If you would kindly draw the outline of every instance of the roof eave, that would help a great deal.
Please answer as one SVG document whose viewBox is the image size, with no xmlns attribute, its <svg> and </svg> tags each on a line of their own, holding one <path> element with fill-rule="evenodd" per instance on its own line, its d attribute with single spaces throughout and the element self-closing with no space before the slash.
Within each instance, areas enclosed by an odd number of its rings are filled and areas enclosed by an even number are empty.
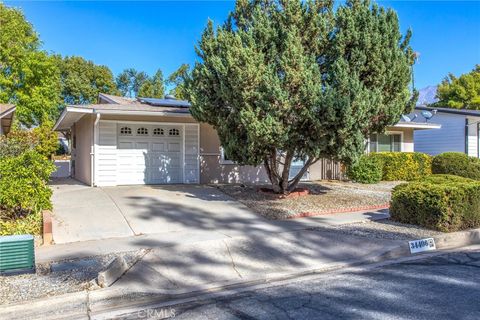
<svg viewBox="0 0 480 320">
<path fill-rule="evenodd" d="M 461 115 L 477 117 L 480 117 L 480 110 L 462 109 L 457 109 L 441 107 L 432 107 L 425 105 L 419 105 L 415 107 L 415 109 L 422 110 L 426 110 L 430 111 L 435 110 L 440 113 L 445 113 Z"/>
<path fill-rule="evenodd" d="M 441 124 L 431 123 L 427 123 L 409 122 L 401 122 L 403 123 L 398 123 L 393 127 L 400 128 L 410 128 L 416 130 L 422 130 L 435 129 L 439 129 L 442 127 Z"/>
<path fill-rule="evenodd" d="M 96 113 L 112 115 L 130 115 L 151 116 L 162 116 L 183 117 L 191 117 L 191 114 L 188 112 L 183 112 L 161 111 L 152 111 L 130 110 L 96 110 L 95 114 Z"/>
<path fill-rule="evenodd" d="M 15 113 L 16 109 L 16 107 L 14 104 L 12 107 L 6 110 L 2 113 L 0 114 L 0 118 L 4 118 L 6 116 L 10 114 L 12 114 L 12 118 L 13 116 L 12 112 L 13 113 Z"/>
<path fill-rule="evenodd" d="M 94 109 L 78 107 L 67 106 L 62 112 L 59 118 L 56 122 L 53 128 L 54 132 L 55 131 L 69 130 L 66 128 L 58 129 L 60 128 L 62 123 L 69 113 L 74 113 L 80 115 L 79 119 L 80 118 L 85 114 L 89 114 L 94 113 Z"/>
<path fill-rule="evenodd" d="M 88 114 L 115 115 L 126 115 L 149 116 L 163 116 L 176 117 L 191 118 L 191 114 L 188 112 L 179 112 L 157 111 L 151 111 L 129 110 L 105 110 L 90 108 L 75 107 L 71 106 L 67 106 L 63 111 L 53 128 L 53 130 L 57 131 L 61 131 L 68 130 L 69 126 L 62 125 L 69 114 L 78 114 L 78 116 L 74 118 L 73 123 L 79 120 L 83 115 Z"/>
</svg>

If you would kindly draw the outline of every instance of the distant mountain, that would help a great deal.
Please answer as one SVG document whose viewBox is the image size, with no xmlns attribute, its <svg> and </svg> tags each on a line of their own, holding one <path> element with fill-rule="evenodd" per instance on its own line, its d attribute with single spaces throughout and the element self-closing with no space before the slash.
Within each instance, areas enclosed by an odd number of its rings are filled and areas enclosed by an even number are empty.
<svg viewBox="0 0 480 320">
<path fill-rule="evenodd" d="M 436 99 L 437 86 L 429 86 L 419 90 L 419 97 L 417 103 L 417 105 L 421 105 L 430 104 L 438 101 L 437 97 Z"/>
</svg>

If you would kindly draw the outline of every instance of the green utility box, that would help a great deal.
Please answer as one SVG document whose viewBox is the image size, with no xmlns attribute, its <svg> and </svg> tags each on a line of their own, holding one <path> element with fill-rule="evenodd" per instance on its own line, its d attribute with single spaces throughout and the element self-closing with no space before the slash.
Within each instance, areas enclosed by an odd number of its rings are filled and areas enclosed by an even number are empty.
<svg viewBox="0 0 480 320">
<path fill-rule="evenodd" d="M 0 236 L 0 275 L 25 273 L 31 273 L 35 271 L 34 238 L 32 235 L 15 235 L 11 236 Z"/>
</svg>

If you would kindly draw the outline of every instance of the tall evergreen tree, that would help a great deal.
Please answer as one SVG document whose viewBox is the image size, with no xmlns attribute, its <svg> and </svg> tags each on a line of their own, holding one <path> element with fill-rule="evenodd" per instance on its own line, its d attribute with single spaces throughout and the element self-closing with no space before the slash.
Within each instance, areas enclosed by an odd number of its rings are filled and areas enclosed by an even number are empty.
<svg viewBox="0 0 480 320">
<path fill-rule="evenodd" d="M 37 125 L 45 120 L 52 119 L 56 117 L 60 100 L 60 74 L 54 58 L 41 50 L 41 43 L 38 36 L 33 27 L 25 18 L 20 10 L 8 7 L 0 2 L 0 103 L 11 103 L 17 105 L 17 119 L 23 124 L 27 126 Z"/>
<path fill-rule="evenodd" d="M 383 131 L 386 126 L 395 124 L 402 114 L 411 111 L 415 101 L 408 89 L 413 61 L 413 52 L 409 46 L 410 32 L 402 38 L 396 13 L 361 0 L 350 0 L 334 10 L 333 1 L 269 0 L 238 0 L 234 10 L 223 25 L 215 29 L 212 22 L 208 23 L 196 50 L 201 60 L 196 63 L 187 84 L 192 114 L 197 120 L 211 124 L 217 131 L 227 156 L 241 165 L 264 165 L 275 192 L 288 193 L 294 189 L 309 166 L 324 157 L 349 163 L 354 162 L 364 151 L 366 138 L 370 133 Z M 294 159 L 303 159 L 305 165 L 295 177 L 289 177 L 291 164 Z"/>
</svg>

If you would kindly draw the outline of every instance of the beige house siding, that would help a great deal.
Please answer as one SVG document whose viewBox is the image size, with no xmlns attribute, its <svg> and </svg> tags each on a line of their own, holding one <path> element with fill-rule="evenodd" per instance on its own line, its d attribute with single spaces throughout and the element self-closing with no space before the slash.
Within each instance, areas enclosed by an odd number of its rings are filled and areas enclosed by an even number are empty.
<svg viewBox="0 0 480 320">
<path fill-rule="evenodd" d="M 250 166 L 242 166 L 234 164 L 221 164 L 220 142 L 219 138 L 214 128 L 210 125 L 201 122 L 200 127 L 200 166 L 201 170 L 200 175 L 200 184 L 217 183 L 257 183 L 268 182 L 268 178 L 264 169 L 263 166 L 256 167 Z"/>
<path fill-rule="evenodd" d="M 77 122 L 76 122 L 72 128 L 72 132 L 76 138 L 75 149 L 72 144 L 72 159 L 74 162 L 74 171 L 73 175 L 75 179 L 90 185 L 91 183 L 91 155 L 93 143 L 93 127 L 94 119 L 92 115 L 85 115 Z"/>
</svg>

